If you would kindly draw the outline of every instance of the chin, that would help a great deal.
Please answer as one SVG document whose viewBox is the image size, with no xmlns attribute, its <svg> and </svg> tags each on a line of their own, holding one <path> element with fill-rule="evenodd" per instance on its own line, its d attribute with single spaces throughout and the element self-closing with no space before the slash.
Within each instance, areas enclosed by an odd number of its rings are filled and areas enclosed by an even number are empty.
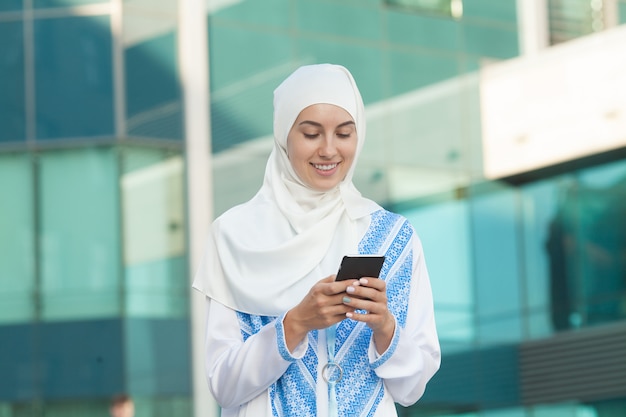
<svg viewBox="0 0 626 417">
<path fill-rule="evenodd" d="M 319 185 L 321 184 L 315 185 L 309 185 L 309 187 L 315 191 L 322 192 L 328 192 L 333 190 L 337 188 L 339 184 L 340 183 L 334 183 L 336 184 L 328 185 Z"/>
</svg>

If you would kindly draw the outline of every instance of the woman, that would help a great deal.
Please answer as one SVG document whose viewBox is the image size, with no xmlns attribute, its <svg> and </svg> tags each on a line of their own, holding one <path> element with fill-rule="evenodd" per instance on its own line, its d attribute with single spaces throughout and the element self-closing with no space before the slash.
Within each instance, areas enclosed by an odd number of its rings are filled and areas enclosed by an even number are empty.
<svg viewBox="0 0 626 417">
<path fill-rule="evenodd" d="M 263 186 L 251 200 L 228 211 L 213 222 L 204 263 L 194 281 L 194 287 L 206 294 L 208 302 L 206 371 L 211 391 L 222 408 L 222 416 L 396 416 L 395 404 L 411 405 L 422 396 L 426 384 L 440 366 L 440 351 L 435 328 L 431 290 L 420 241 L 410 224 L 402 217 L 384 210 L 373 201 L 363 198 L 351 182 L 356 162 L 365 138 L 365 123 L 362 99 L 350 71 L 338 65 L 325 64 L 300 67 L 274 91 L 274 147 L 268 161 Z M 380 278 L 334 281 L 342 256 L 353 253 L 386 255 Z"/>
</svg>

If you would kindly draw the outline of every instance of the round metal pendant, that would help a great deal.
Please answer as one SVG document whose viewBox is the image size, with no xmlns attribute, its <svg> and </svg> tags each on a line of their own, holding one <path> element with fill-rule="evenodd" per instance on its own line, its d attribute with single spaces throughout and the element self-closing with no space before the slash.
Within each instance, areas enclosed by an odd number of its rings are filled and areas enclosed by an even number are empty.
<svg viewBox="0 0 626 417">
<path fill-rule="evenodd" d="M 324 380 L 328 383 L 337 383 L 342 379 L 343 375 L 343 370 L 340 365 L 334 362 L 329 362 L 323 367 L 322 372 L 322 376 Z"/>
</svg>

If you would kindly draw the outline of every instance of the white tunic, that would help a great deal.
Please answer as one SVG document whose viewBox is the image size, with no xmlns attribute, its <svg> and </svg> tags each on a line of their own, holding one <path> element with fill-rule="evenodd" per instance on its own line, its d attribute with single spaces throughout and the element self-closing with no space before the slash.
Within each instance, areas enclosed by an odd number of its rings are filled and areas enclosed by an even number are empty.
<svg viewBox="0 0 626 417">
<path fill-rule="evenodd" d="M 310 332 L 309 337 L 292 352 L 287 351 L 282 324 L 283 315 L 278 317 L 265 317 L 265 322 L 253 321 L 260 316 L 245 315 L 208 298 L 208 308 L 206 347 L 206 371 L 210 389 L 222 409 L 222 417 L 293 415 L 295 409 L 299 415 L 314 415 L 321 417 L 328 416 L 328 385 L 321 376 L 321 370 L 328 360 L 325 331 Z M 388 350 L 381 355 L 377 353 L 371 338 L 361 341 L 365 348 L 367 359 L 362 359 L 365 365 L 373 370 L 373 381 L 381 387 L 379 395 L 365 398 L 356 405 L 351 403 L 342 408 L 342 403 L 360 394 L 346 391 L 362 382 L 356 373 L 338 387 L 339 415 L 367 415 L 375 408 L 374 416 L 396 416 L 395 403 L 407 406 L 416 402 L 423 394 L 427 383 L 440 366 L 440 350 L 435 326 L 431 288 L 420 240 L 405 219 L 387 212 L 387 217 L 393 217 L 394 231 L 381 248 L 399 259 L 396 263 L 389 265 L 383 279 L 387 279 L 390 310 L 396 318 L 396 333 Z M 303 398 L 282 397 L 283 402 L 313 402 L 314 412 L 307 410 L 304 404 L 278 404 L 281 400 L 276 392 L 276 384 L 293 365 L 299 368 L 294 371 L 303 376 L 301 392 L 292 380 L 284 382 L 294 392 L 302 393 Z M 396 301 L 398 309 L 394 311 L 393 279 L 403 261 L 406 266 L 409 281 L 397 283 L 404 286 L 405 297 Z M 336 357 L 338 361 L 360 342 L 348 337 L 340 347 Z M 307 375 L 306 368 L 311 362 L 304 355 L 315 355 L 317 375 Z M 366 324 L 358 323 L 353 329 L 354 339 L 368 333 L 355 331 Z M 250 317 L 257 329 L 246 329 L 245 317 Z M 315 387 L 315 395 L 306 395 L 305 385 Z M 398 232 L 399 226 L 410 232 L 403 238 Z M 396 250 L 400 241 L 405 247 Z M 343 367 L 351 366 L 349 361 Z"/>
</svg>

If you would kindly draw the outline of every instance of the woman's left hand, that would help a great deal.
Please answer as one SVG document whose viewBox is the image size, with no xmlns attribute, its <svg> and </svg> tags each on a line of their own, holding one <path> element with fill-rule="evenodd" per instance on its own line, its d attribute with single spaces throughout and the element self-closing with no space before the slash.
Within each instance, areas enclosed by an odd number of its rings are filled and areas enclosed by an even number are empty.
<svg viewBox="0 0 626 417">
<path fill-rule="evenodd" d="M 346 289 L 346 295 L 344 298 L 344 304 L 354 309 L 346 314 L 347 317 L 354 320 L 364 322 L 372 329 L 374 341 L 377 350 L 379 354 L 383 353 L 390 345 L 395 329 L 395 318 L 389 310 L 387 305 L 386 286 L 385 281 L 377 278 L 367 277 L 363 277 L 354 283 Z M 358 312 L 355 310 L 365 310 Z"/>
</svg>

